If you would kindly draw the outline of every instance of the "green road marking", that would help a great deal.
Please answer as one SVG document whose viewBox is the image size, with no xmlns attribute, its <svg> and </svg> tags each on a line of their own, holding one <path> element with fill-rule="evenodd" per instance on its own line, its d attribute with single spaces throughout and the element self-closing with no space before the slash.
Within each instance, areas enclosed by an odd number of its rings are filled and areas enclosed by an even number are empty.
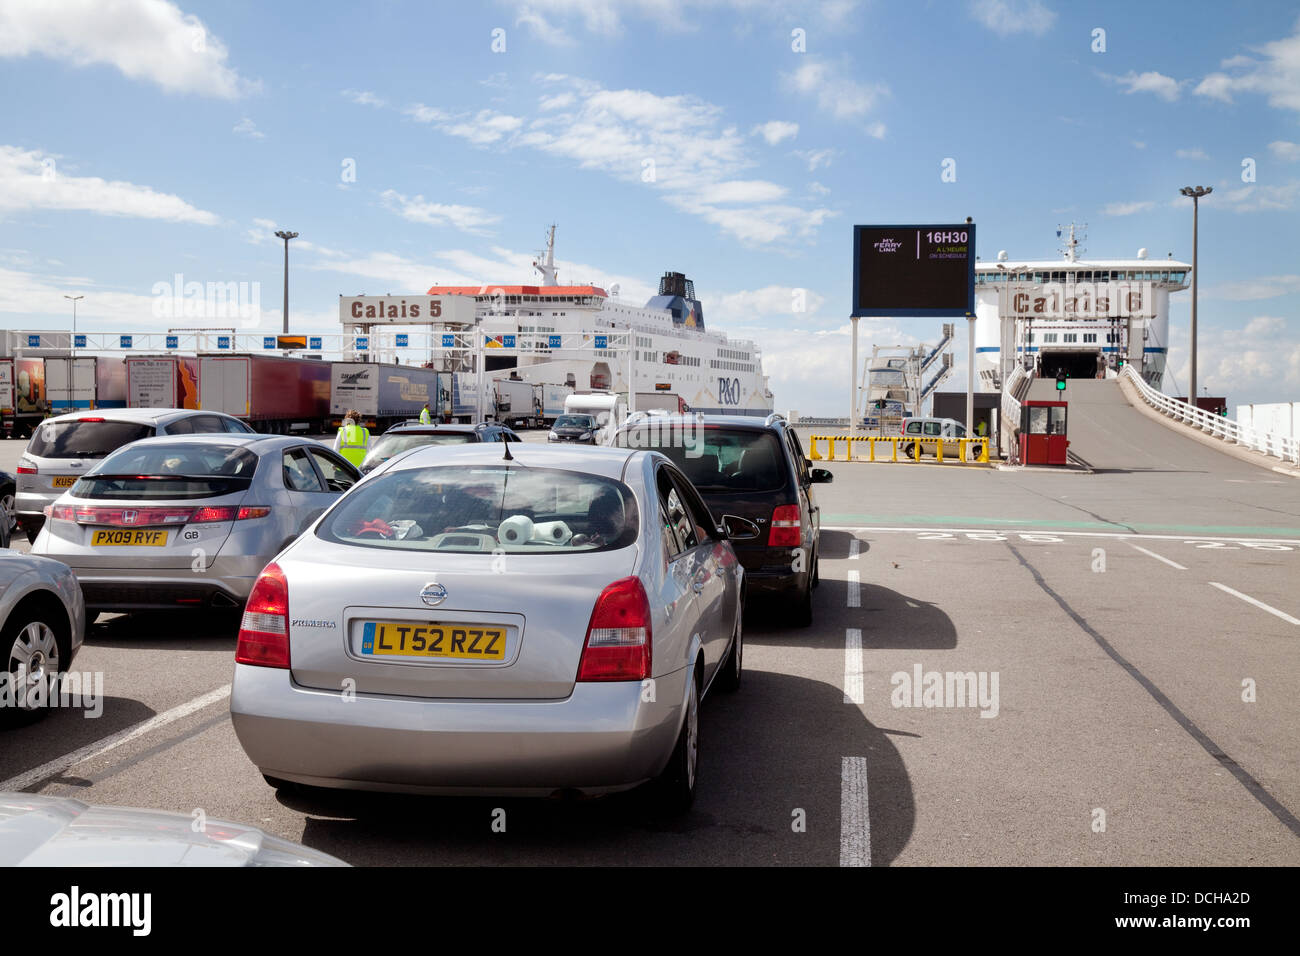
<svg viewBox="0 0 1300 956">
<path fill-rule="evenodd" d="M 987 527 L 994 526 L 1057 529 L 1100 530 L 1126 532 L 1131 530 L 1144 533 L 1175 532 L 1191 536 L 1213 534 L 1288 537 L 1300 537 L 1300 528 L 1289 528 L 1246 526 L 1215 526 L 1168 524 L 1130 523 L 1126 525 L 1107 522 L 958 516 L 912 515 L 873 515 L 838 513 L 823 513 L 822 522 L 829 525 L 898 525 L 902 524 L 935 525 L 954 527 Z"/>
</svg>

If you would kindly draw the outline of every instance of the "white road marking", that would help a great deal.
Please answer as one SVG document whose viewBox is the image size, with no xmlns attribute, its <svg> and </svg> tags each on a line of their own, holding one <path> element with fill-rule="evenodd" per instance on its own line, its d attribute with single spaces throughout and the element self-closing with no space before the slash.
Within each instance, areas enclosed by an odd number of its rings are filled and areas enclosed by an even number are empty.
<svg viewBox="0 0 1300 956">
<path fill-rule="evenodd" d="M 112 750 L 228 697 L 232 686 L 227 684 L 217 689 L 186 702 L 101 740 L 89 744 L 23 773 L 0 782 L 0 791 L 9 792 L 21 791 L 27 787 L 63 772 L 78 764 Z"/>
<path fill-rule="evenodd" d="M 1235 596 L 1294 625 L 1300 625 L 1300 620 L 1266 604 L 1256 599 L 1217 582 L 1208 582 L 1213 586 L 1225 592 Z"/>
<path fill-rule="evenodd" d="M 1187 568 L 1173 561 L 1153 552 L 1134 544 L 1129 545 L 1136 550 L 1179 570 L 1187 570 Z"/>
<path fill-rule="evenodd" d="M 867 766 L 866 757 L 842 757 L 841 794 L 840 867 L 871 867 L 870 825 L 869 820 Z"/>
<path fill-rule="evenodd" d="M 860 629 L 848 628 L 846 634 L 844 676 L 844 704 L 864 704 L 862 638 Z"/>
<path fill-rule="evenodd" d="M 1011 526 L 998 529 L 980 528 L 949 528 L 922 526 L 904 527 L 848 526 L 822 525 L 823 529 L 855 532 L 904 533 L 940 532 L 958 534 L 981 533 L 985 534 L 1022 535 L 1056 535 L 1076 537 L 1097 537 L 1115 539 L 1198 541 L 1219 541 L 1239 543 L 1284 544 L 1300 545 L 1300 539 L 1231 537 L 1220 537 L 1190 534 L 1146 534 L 1126 532 L 1089 532 L 1019 528 Z"/>
<path fill-rule="evenodd" d="M 861 606 L 860 587 L 860 572 L 856 570 L 849 570 L 847 574 L 848 591 L 847 592 L 847 607 L 852 608 L 857 608 Z"/>
<path fill-rule="evenodd" d="M 858 559 L 860 551 L 860 540 L 855 537 L 850 540 L 848 559 L 853 560 Z"/>
</svg>

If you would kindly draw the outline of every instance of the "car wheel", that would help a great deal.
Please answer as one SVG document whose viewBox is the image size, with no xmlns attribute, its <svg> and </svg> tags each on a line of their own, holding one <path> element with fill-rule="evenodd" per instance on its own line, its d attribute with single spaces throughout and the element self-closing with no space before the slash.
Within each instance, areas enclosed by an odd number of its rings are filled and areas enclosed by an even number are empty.
<svg viewBox="0 0 1300 956">
<path fill-rule="evenodd" d="M 743 631 L 742 626 L 743 608 L 739 608 L 737 614 L 732 646 L 730 651 L 717 678 L 717 685 L 721 691 L 730 693 L 738 690 L 741 682 L 743 663 Z"/>
<path fill-rule="evenodd" d="M 51 689 L 51 679 L 60 674 L 61 655 L 55 632 L 40 611 L 30 611 L 13 618 L 4 630 L 0 645 L 5 648 L 13 705 L 19 712 L 34 713 L 45 709 Z"/>
<path fill-rule="evenodd" d="M 696 793 L 698 766 L 698 740 L 699 688 L 697 680 L 692 677 L 686 712 L 675 748 L 667 766 L 656 782 L 658 791 L 656 803 L 659 810 L 667 815 L 676 815 L 686 812 L 692 804 Z"/>
<path fill-rule="evenodd" d="M 907 444 L 903 446 L 903 451 L 904 457 L 910 459 L 914 458 L 915 444 Z"/>
<path fill-rule="evenodd" d="M 10 535 L 18 528 L 18 523 L 15 508 L 15 489 L 13 485 L 5 485 L 0 490 L 0 508 L 8 518 Z"/>
</svg>

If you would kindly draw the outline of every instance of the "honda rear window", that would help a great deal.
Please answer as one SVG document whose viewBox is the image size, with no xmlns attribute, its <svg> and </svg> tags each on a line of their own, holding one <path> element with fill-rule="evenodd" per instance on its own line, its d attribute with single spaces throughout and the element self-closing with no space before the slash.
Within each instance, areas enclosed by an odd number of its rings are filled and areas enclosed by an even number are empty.
<svg viewBox="0 0 1300 956">
<path fill-rule="evenodd" d="M 619 446 L 659 451 L 671 459 L 701 493 L 767 492 L 782 490 L 789 482 L 789 472 L 784 449 L 774 434 L 764 431 L 721 428 L 695 425 L 677 426 L 660 425 L 653 423 L 620 432 L 615 441 Z"/>
<path fill-rule="evenodd" d="M 258 456 L 241 447 L 192 443 L 180 444 L 151 444 L 123 449 L 113 454 L 76 482 L 70 491 L 72 497 L 94 499 L 177 500 L 219 496 L 247 490 L 257 466 Z"/>
<path fill-rule="evenodd" d="M 636 540 L 639 524 L 635 498 L 630 489 L 619 481 L 578 472 L 503 464 L 499 466 L 443 466 L 395 471 L 358 485 L 331 510 L 316 532 L 320 538 L 338 543 L 406 551 L 466 552 L 550 554 L 612 550 L 631 546 Z"/>
<path fill-rule="evenodd" d="M 29 455 L 45 458 L 103 458 L 124 445 L 154 435 L 154 427 L 148 424 L 113 421 L 70 420 L 62 422 L 48 422 L 36 429 L 31 438 L 27 450 Z"/>
</svg>

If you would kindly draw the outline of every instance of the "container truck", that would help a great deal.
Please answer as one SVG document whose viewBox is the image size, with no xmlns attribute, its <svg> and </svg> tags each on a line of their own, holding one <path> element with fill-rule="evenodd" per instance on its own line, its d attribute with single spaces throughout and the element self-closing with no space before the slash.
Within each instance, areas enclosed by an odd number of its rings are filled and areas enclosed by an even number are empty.
<svg viewBox="0 0 1300 956">
<path fill-rule="evenodd" d="M 0 432 L 6 439 L 14 436 L 14 360 L 10 358 L 0 358 Z"/>
<path fill-rule="evenodd" d="M 435 421 L 442 421 L 447 407 L 451 373 L 440 373 L 433 369 L 406 365 L 352 362 L 334 362 L 331 367 L 329 423 L 336 428 L 348 410 L 357 410 L 368 428 L 383 431 L 393 424 L 410 419 L 417 419 L 426 402 Z"/>
<path fill-rule="evenodd" d="M 686 413 L 690 411 L 685 401 L 677 394 L 665 391 L 657 391 L 653 392 L 637 392 L 636 411 L 662 411 L 672 414 Z"/>
<path fill-rule="evenodd" d="M 553 385 L 545 384 L 536 386 L 541 392 L 543 427 L 549 427 L 554 424 L 556 418 L 565 413 L 565 400 L 575 391 L 571 385 Z"/>
<path fill-rule="evenodd" d="M 50 412 L 46 391 L 44 359 L 37 357 L 18 357 L 13 359 L 14 415 L 12 429 L 12 437 L 29 438 L 33 431 Z"/>
<path fill-rule="evenodd" d="M 536 427 L 542 419 L 542 403 L 540 389 L 528 382 L 516 379 L 498 379 L 493 382 L 492 390 L 494 413 L 496 420 L 513 428 Z"/>
<path fill-rule="evenodd" d="M 232 415 L 246 421 L 260 431 L 271 433 L 307 432 L 318 433 L 324 431 L 330 408 L 330 362 L 261 355 L 229 356 L 199 356 L 199 407 Z"/>
<path fill-rule="evenodd" d="M 57 415 L 79 410 L 114 408 L 126 408 L 126 368 L 124 358 L 90 356 L 62 357 L 45 357 L 45 380 L 51 413 Z"/>
<path fill-rule="evenodd" d="M 126 358 L 126 399 L 128 407 L 199 409 L 198 379 L 198 358 L 190 356 L 134 356 Z"/>
<path fill-rule="evenodd" d="M 609 444 L 617 428 L 627 419 L 627 407 L 623 398 L 613 393 L 603 392 L 577 393 L 568 396 L 565 401 L 565 411 L 569 413 L 593 415 L 598 426 L 594 437 L 597 445 Z"/>
</svg>

